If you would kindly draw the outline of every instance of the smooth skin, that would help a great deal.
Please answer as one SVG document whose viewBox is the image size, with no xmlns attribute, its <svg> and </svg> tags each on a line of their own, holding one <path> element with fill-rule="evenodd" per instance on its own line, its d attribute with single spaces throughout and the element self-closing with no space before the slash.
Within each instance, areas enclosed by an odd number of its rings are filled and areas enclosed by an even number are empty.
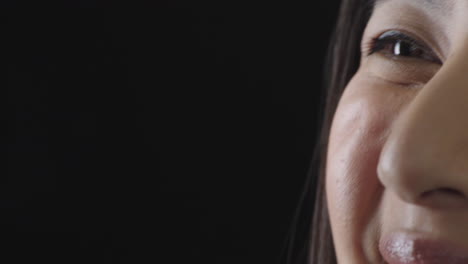
<svg viewBox="0 0 468 264">
<path fill-rule="evenodd" d="M 333 121 L 330 135 L 326 167 L 326 191 L 333 238 L 339 264 L 383 263 L 378 248 L 378 242 L 383 234 L 400 231 L 413 231 L 426 234 L 432 238 L 448 240 L 468 248 L 468 0 L 385 0 L 378 3 L 366 28 L 362 40 L 362 55 L 359 69 L 347 86 L 340 100 Z M 381 51 L 368 56 L 365 52 L 371 40 L 389 30 L 400 30 L 415 38 L 433 51 L 443 64 L 439 64 L 417 57 L 391 57 Z"/>
</svg>

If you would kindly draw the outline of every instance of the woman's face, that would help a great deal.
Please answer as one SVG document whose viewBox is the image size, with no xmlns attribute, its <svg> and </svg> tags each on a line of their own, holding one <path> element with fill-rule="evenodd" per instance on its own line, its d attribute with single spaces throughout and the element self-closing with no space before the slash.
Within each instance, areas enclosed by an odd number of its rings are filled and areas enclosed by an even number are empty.
<svg viewBox="0 0 468 264">
<path fill-rule="evenodd" d="M 468 0 L 380 0 L 377 4 L 362 38 L 362 55 L 359 69 L 347 86 L 342 96 L 333 120 L 328 150 L 326 169 L 326 192 L 336 253 L 339 264 L 388 263 L 394 264 L 409 263 L 419 264 L 452 263 L 468 263 Z"/>
</svg>

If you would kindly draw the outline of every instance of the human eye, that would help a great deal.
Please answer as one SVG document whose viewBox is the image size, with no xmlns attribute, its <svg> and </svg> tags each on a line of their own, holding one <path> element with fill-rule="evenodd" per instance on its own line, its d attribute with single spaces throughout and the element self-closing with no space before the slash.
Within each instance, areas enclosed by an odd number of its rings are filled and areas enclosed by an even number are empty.
<svg viewBox="0 0 468 264">
<path fill-rule="evenodd" d="M 368 57 L 369 56 L 375 53 L 380 53 L 392 59 L 412 58 L 424 60 L 428 61 L 433 63 L 442 64 L 441 60 L 434 53 L 427 45 L 423 44 L 419 41 L 400 31 L 392 30 L 384 33 L 377 37 L 371 39 L 367 46 L 365 53 Z"/>
</svg>

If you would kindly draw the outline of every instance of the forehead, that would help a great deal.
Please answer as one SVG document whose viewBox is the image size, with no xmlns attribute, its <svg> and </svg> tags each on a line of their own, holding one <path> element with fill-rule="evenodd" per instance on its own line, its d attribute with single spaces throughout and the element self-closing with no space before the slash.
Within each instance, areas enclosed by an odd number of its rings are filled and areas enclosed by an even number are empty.
<svg viewBox="0 0 468 264">
<path fill-rule="evenodd" d="M 411 4 L 422 8 L 427 10 L 431 12 L 435 12 L 440 13 L 446 15 L 450 15 L 452 12 L 456 3 L 462 1 L 468 1 L 466 0 L 374 0 L 375 6 L 376 8 L 387 3 L 396 2 L 401 2 Z"/>
</svg>

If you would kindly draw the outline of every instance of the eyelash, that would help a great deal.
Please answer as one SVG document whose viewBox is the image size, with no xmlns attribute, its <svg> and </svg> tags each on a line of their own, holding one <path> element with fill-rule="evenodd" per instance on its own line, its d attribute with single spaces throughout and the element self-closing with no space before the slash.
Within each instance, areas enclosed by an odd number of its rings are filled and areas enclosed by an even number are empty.
<svg viewBox="0 0 468 264">
<path fill-rule="evenodd" d="M 377 37 L 371 39 L 367 48 L 365 52 L 367 56 L 369 56 L 377 52 L 382 52 L 394 58 L 405 57 L 411 57 L 426 60 L 434 63 L 443 64 L 434 53 L 424 45 L 420 44 L 418 41 L 407 35 L 401 32 L 397 31 L 388 31 Z M 402 51 L 402 44 L 409 45 L 409 53 L 419 52 L 419 54 L 413 55 L 400 55 L 406 51 Z M 397 51 L 401 54 L 393 54 Z"/>
</svg>

